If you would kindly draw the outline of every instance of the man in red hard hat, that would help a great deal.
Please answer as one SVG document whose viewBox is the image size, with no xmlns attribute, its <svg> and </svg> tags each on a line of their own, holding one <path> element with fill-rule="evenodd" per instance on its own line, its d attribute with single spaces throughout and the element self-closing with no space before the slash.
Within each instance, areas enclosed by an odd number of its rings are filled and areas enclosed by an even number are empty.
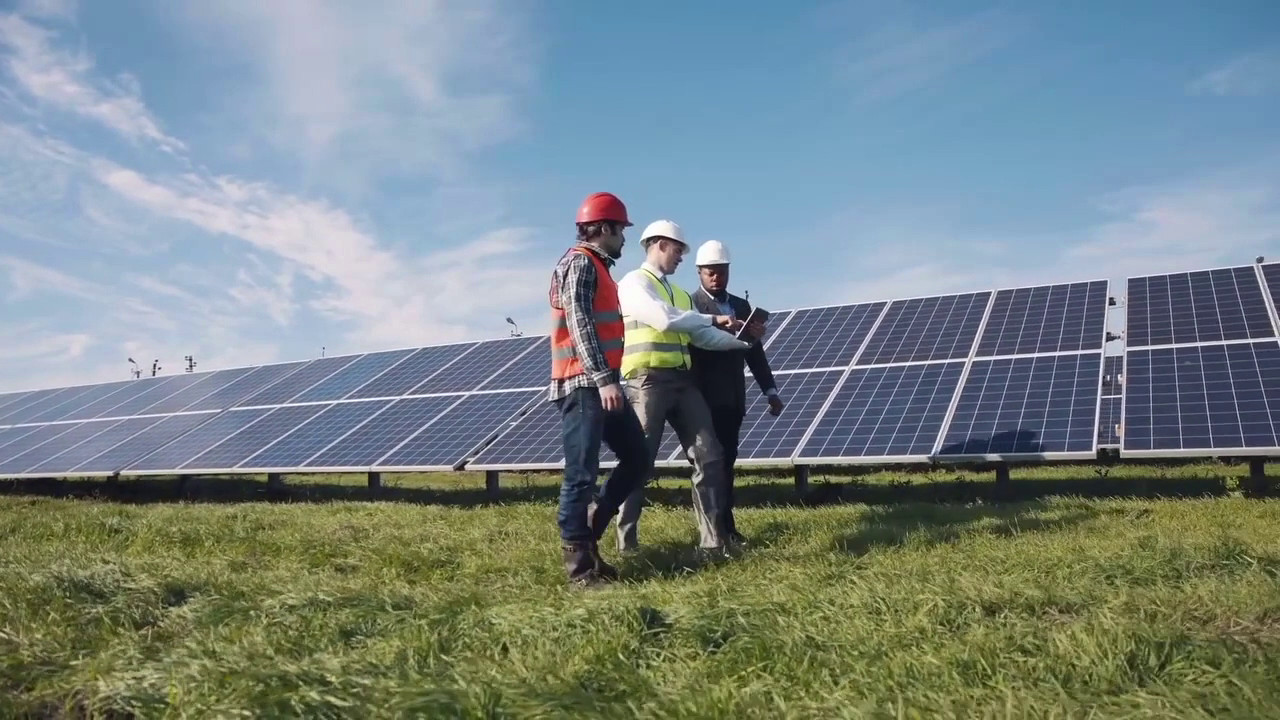
<svg viewBox="0 0 1280 720">
<path fill-rule="evenodd" d="M 552 311 L 550 399 L 560 410 L 565 464 L 558 515 L 564 565 L 571 583 L 589 587 L 618 578 L 618 572 L 599 555 L 598 541 L 623 501 L 645 480 L 652 466 L 644 431 L 620 385 L 624 332 L 617 287 L 609 271 L 625 245 L 624 228 L 631 226 L 624 203 L 613 194 L 600 192 L 588 196 L 576 213 L 577 243 L 560 258 L 552 274 L 549 296 Z M 596 488 L 601 441 L 609 446 L 619 462 L 601 488 Z"/>
</svg>

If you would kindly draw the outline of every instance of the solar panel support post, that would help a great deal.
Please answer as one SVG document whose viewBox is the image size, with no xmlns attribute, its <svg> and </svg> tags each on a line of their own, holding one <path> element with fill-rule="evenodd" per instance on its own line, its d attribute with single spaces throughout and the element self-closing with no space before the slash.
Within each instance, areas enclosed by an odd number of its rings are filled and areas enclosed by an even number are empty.
<svg viewBox="0 0 1280 720">
<path fill-rule="evenodd" d="M 496 499 L 500 493 L 499 471 L 495 470 L 487 470 L 485 473 L 485 485 L 486 495 L 491 499 Z"/>
<path fill-rule="evenodd" d="M 284 477 L 283 473 L 274 472 L 267 474 L 267 484 L 269 489 L 282 489 L 284 486 Z"/>
<path fill-rule="evenodd" d="M 795 485 L 797 494 L 803 497 L 806 493 L 808 489 L 810 470 L 809 466 L 803 465 L 794 465 L 794 471 Z"/>
<path fill-rule="evenodd" d="M 376 471 L 371 471 L 367 473 L 367 479 L 368 489 L 376 491 L 382 487 L 382 482 L 381 473 Z"/>
<path fill-rule="evenodd" d="M 996 495 L 1001 498 L 1006 497 L 1010 494 L 1010 489 L 1011 482 L 1009 465 L 1005 462 L 999 462 L 995 464 L 996 484 Z"/>
<path fill-rule="evenodd" d="M 1249 459 L 1250 475 L 1250 492 L 1256 496 L 1265 496 L 1269 494 L 1270 484 L 1266 475 L 1265 462 L 1265 458 L 1259 457 Z"/>
</svg>

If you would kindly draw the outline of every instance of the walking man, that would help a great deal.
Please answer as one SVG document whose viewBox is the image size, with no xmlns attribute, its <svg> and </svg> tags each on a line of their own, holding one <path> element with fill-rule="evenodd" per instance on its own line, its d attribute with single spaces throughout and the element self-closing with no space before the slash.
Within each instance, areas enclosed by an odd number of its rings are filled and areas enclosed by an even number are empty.
<svg viewBox="0 0 1280 720">
<path fill-rule="evenodd" d="M 750 345 L 731 334 L 743 323 L 728 314 L 707 314 L 696 312 L 690 295 L 668 280 L 689 248 L 677 223 L 660 219 L 647 226 L 640 239 L 647 256 L 641 267 L 626 274 L 619 283 L 620 303 L 625 324 L 625 342 L 621 366 L 628 397 L 647 436 L 647 459 L 652 466 L 661 444 L 665 422 L 670 422 L 693 465 L 693 502 L 701 549 L 723 552 L 727 541 L 723 513 L 725 467 L 723 452 L 716 438 L 710 412 L 693 379 L 690 345 L 712 350 L 746 350 Z M 617 525 L 618 548 L 625 551 L 637 548 L 637 525 L 643 502 L 643 483 L 622 504 Z"/>
<path fill-rule="evenodd" d="M 618 571 L 599 556 L 598 542 L 622 501 L 646 480 L 653 463 L 644 432 L 621 387 L 624 331 L 617 287 L 609 271 L 622 252 L 624 228 L 631 226 L 624 203 L 611 193 L 594 193 L 587 198 L 577 213 L 577 243 L 560 258 L 552 274 L 549 297 L 552 310 L 550 399 L 560 410 L 565 467 L 560 493 L 558 520 L 565 569 L 572 585 L 591 586 L 617 579 Z M 619 461 L 596 497 L 601 441 L 611 448 Z"/>
<path fill-rule="evenodd" d="M 725 470 L 725 522 L 729 538 L 736 543 L 745 543 L 746 539 L 738 531 L 733 513 L 735 476 L 734 467 L 738 453 L 739 437 L 747 406 L 744 364 L 749 368 L 762 393 L 767 396 L 770 413 L 775 416 L 780 414 L 784 406 L 778 392 L 762 343 L 757 338 L 746 351 L 712 352 L 695 347 L 691 351 L 693 370 L 699 388 L 709 407 L 716 436 L 723 450 Z M 699 246 L 695 258 L 701 287 L 694 294 L 694 306 L 701 313 L 730 315 L 744 321 L 750 316 L 751 306 L 746 300 L 728 292 L 730 257 L 727 249 L 720 241 L 710 240 Z M 762 337 L 762 328 L 748 330 L 754 338 Z"/>
</svg>

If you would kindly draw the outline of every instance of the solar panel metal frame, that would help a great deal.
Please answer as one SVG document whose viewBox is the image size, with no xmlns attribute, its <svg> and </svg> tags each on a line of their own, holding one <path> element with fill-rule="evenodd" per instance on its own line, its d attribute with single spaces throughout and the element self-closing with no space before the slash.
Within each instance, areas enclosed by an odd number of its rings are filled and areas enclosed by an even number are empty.
<svg viewBox="0 0 1280 720">
<path fill-rule="evenodd" d="M 1128 424 L 1129 385 L 1125 382 L 1125 390 L 1122 395 L 1120 420 L 1121 434 L 1119 452 L 1120 458 L 1147 458 L 1236 457 L 1265 457 L 1280 454 L 1280 446 L 1243 447 L 1155 449 L 1132 450 L 1125 447 Z M 1122 377 L 1129 379 L 1129 360 L 1131 352 L 1196 347 L 1213 347 L 1233 345 L 1251 345 L 1269 343 L 1280 345 L 1280 316 L 1264 271 L 1265 265 L 1276 265 L 1280 263 L 1253 263 L 1252 268 L 1259 283 L 1264 304 L 1271 323 L 1272 337 L 1246 338 L 1223 341 L 1190 342 L 1154 345 L 1143 345 L 1131 346 L 1126 340 L 1122 370 Z M 1126 286 L 1133 280 L 1167 275 L 1228 270 L 1245 267 L 1244 263 L 1224 266 L 1166 273 L 1159 273 L 1130 276 L 1126 278 Z"/>
</svg>

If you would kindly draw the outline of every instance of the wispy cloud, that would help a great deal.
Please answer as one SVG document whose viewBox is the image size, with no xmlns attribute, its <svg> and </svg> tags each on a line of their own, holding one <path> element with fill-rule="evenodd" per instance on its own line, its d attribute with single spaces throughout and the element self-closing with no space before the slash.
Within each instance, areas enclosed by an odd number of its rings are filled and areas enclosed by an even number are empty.
<svg viewBox="0 0 1280 720">
<path fill-rule="evenodd" d="M 20 14 L 31 17 L 58 19 L 69 19 L 75 16 L 77 9 L 77 0 L 18 0 L 17 7 Z"/>
<path fill-rule="evenodd" d="M 1264 48 L 1237 56 L 1220 67 L 1210 71 L 1192 81 L 1188 87 L 1190 93 L 1198 95 L 1233 96 L 1259 96 L 1280 90 L 1280 48 Z"/>
<path fill-rule="evenodd" d="M 491 0 L 451 3 L 396 2 L 359 5 L 333 0 L 306 3 L 299 0 L 232 0 L 218 3 L 193 3 L 185 9 L 194 42 L 204 42 L 247 59 L 243 70 L 256 83 L 227 97 L 234 108 L 225 121 L 230 125 L 252 117 L 252 125 L 237 128 L 245 138 L 264 137 L 270 145 L 296 154 L 331 186 L 334 176 L 350 179 L 366 176 L 454 173 L 466 153 L 511 138 L 522 126 L 516 104 L 533 79 L 535 45 L 526 29 L 528 8 L 519 3 Z"/>
<path fill-rule="evenodd" d="M 854 27 L 852 40 L 843 43 L 835 53 L 835 73 L 837 81 L 851 89 L 856 99 L 863 102 L 889 100 L 932 85 L 948 75 L 1005 47 L 1017 36 L 1024 24 L 1020 18 L 1002 10 L 989 10 L 957 18 L 923 19 L 889 6 L 864 6 L 858 3 L 856 12 L 846 7 L 842 13 L 845 22 L 837 23 L 838 28 Z"/>
</svg>

